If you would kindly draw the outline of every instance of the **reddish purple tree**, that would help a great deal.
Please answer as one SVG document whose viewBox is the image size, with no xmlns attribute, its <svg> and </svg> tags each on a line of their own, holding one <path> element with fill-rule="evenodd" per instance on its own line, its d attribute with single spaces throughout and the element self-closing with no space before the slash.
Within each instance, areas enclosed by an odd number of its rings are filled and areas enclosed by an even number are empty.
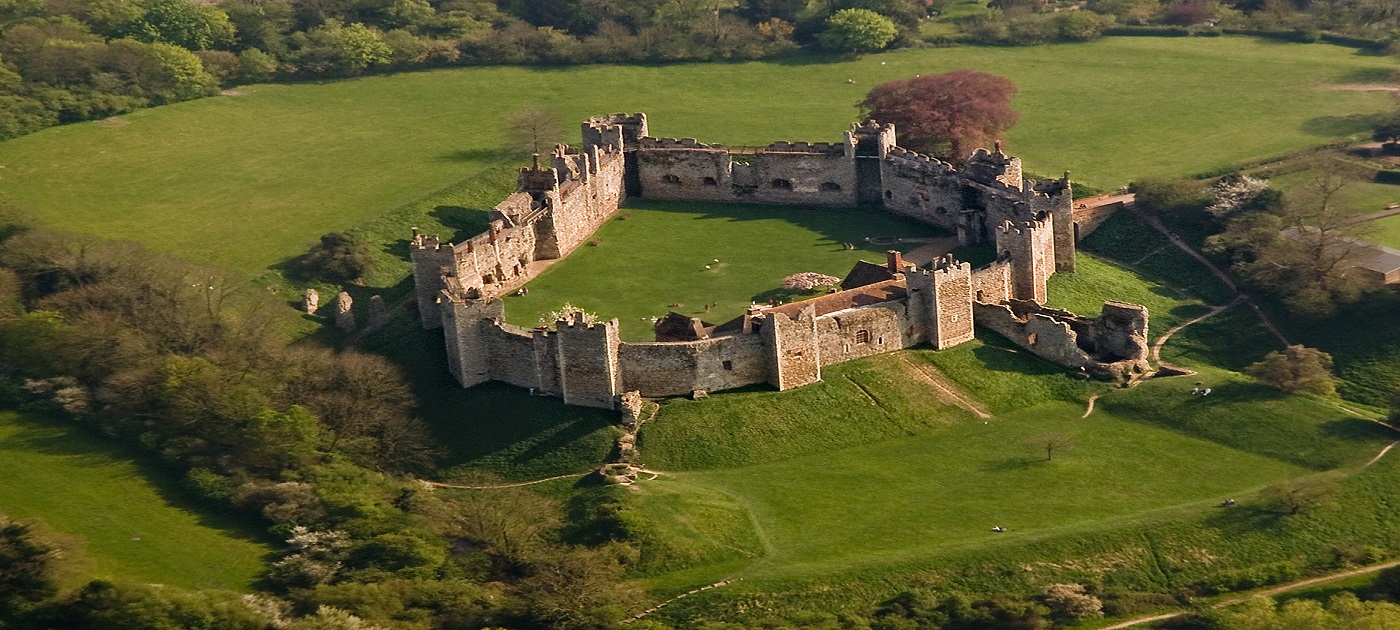
<svg viewBox="0 0 1400 630">
<path fill-rule="evenodd" d="M 1002 133 L 1016 123 L 1019 117 L 1009 104 L 1016 91 L 1014 84 L 1005 78 L 968 69 L 960 69 L 948 73 L 917 76 L 909 79 L 891 81 L 875 86 L 859 105 L 872 120 L 895 124 L 899 145 L 958 163 L 966 159 L 974 149 L 988 146 L 1001 139 Z"/>
</svg>

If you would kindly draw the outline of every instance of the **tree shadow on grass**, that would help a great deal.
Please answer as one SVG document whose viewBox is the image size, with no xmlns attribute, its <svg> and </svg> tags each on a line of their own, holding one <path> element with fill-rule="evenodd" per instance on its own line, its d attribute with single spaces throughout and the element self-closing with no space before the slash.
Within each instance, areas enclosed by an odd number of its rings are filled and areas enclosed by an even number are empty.
<svg viewBox="0 0 1400 630">
<path fill-rule="evenodd" d="M 1203 522 L 1207 527 L 1216 529 L 1228 535 L 1242 535 L 1268 531 L 1282 526 L 1287 515 L 1280 511 L 1264 505 L 1249 503 L 1225 507 L 1217 506 L 1216 510 L 1206 517 Z"/>
<path fill-rule="evenodd" d="M 169 507 L 193 515 L 198 525 L 219 531 L 228 537 L 264 545 L 275 545 L 279 542 L 266 532 L 266 523 L 233 510 L 232 506 L 211 504 L 196 497 L 180 483 L 179 471 L 141 450 L 98 434 L 90 428 L 54 418 L 27 413 L 14 415 L 12 425 L 19 429 L 0 442 L 0 452 L 27 452 L 62 457 L 64 465 L 83 467 L 110 467 L 115 462 L 130 462 L 142 480 L 149 484 Z M 277 553 L 269 550 L 262 558 L 269 562 Z M 260 580 L 254 584 L 261 588 L 268 586 Z"/>
<path fill-rule="evenodd" d="M 1042 457 L 1008 457 L 1006 458 L 989 461 L 982 466 L 981 470 L 985 472 L 1001 472 L 1018 471 L 1027 470 L 1048 463 L 1048 461 Z"/>
<path fill-rule="evenodd" d="M 1376 125 L 1376 116 L 1365 114 L 1354 114 L 1345 116 L 1326 116 L 1313 118 L 1303 122 L 1299 129 L 1309 135 L 1329 138 L 1357 134 L 1369 134 Z"/>
<path fill-rule="evenodd" d="M 1400 439 L 1400 432 L 1379 423 L 1355 418 L 1347 417 L 1321 423 L 1318 430 L 1327 437 L 1356 442 L 1377 442 Z"/>
<path fill-rule="evenodd" d="M 502 148 L 475 148 L 453 151 L 438 155 L 436 159 L 443 162 L 484 162 L 496 164 L 518 159 L 522 160 L 521 165 L 528 165 L 531 156 L 522 156 L 517 152 Z"/>
<path fill-rule="evenodd" d="M 1334 84 L 1355 84 L 1388 83 L 1394 81 L 1395 73 L 1394 68 L 1380 67 L 1368 67 L 1349 70 L 1335 80 Z"/>
</svg>

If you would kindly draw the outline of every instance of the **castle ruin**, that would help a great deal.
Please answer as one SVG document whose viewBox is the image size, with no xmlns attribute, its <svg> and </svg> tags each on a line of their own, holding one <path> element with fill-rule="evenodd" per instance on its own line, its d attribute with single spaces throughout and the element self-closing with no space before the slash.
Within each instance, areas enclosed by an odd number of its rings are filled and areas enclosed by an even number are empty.
<svg viewBox="0 0 1400 630">
<path fill-rule="evenodd" d="M 580 148 L 558 146 L 548 161 L 520 170 L 516 191 L 490 211 L 489 230 L 455 245 L 415 231 L 410 248 L 422 325 L 443 328 L 450 370 L 465 388 L 495 379 L 583 406 L 615 408 L 625 391 L 650 397 L 682 395 L 766 383 L 783 390 L 818 382 L 824 366 L 922 344 L 944 349 L 973 339 L 974 324 L 985 326 L 1049 361 L 1104 378 L 1130 380 L 1147 371 L 1147 309 L 1136 305 L 1109 302 L 1098 319 L 1045 308 L 1047 279 L 1058 271 L 1074 271 L 1076 233 L 1069 178 L 1023 181 L 1020 160 L 996 151 L 978 150 L 962 168 L 898 147 L 893 125 L 855 124 L 838 143 L 779 142 L 749 151 L 684 139 L 650 138 L 645 114 L 615 114 L 586 120 Z M 570 317 L 550 329 L 526 329 L 505 322 L 502 297 L 533 278 L 532 262 L 565 257 L 590 237 L 629 198 L 873 208 L 953 231 L 961 242 L 994 244 L 998 259 L 977 270 L 948 256 L 920 269 L 892 251 L 883 266 L 861 263 L 837 292 L 779 306 L 753 308 L 737 319 L 714 327 L 669 315 L 654 344 L 621 342 L 617 320 L 589 324 Z"/>
</svg>

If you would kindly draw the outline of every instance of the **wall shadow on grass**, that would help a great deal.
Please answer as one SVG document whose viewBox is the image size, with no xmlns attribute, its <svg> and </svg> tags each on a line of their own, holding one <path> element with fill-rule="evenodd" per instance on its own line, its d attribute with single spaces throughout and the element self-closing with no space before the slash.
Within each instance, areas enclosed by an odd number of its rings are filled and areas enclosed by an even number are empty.
<svg viewBox="0 0 1400 630">
<path fill-rule="evenodd" d="M 478 234 L 486 232 L 489 227 L 490 222 L 488 217 L 489 209 L 470 208 L 454 205 L 437 205 L 429 212 L 430 216 L 455 232 L 451 235 L 440 235 L 453 243 L 458 243 Z M 404 256 L 407 260 L 407 242 L 405 238 Z"/>
<path fill-rule="evenodd" d="M 417 413 L 429 426 L 435 442 L 446 451 L 435 471 L 441 479 L 472 470 L 488 471 L 513 482 L 588 471 L 607 462 L 620 431 L 617 411 L 565 405 L 559 397 L 531 396 L 527 390 L 494 381 L 464 390 L 448 372 L 441 330 L 423 330 L 415 317 L 394 317 L 388 327 L 364 339 L 360 349 L 387 356 L 404 370 L 419 402 Z"/>
<path fill-rule="evenodd" d="M 905 252 L 918 247 L 923 243 L 904 242 L 893 244 L 876 244 L 865 241 L 867 237 L 885 236 L 925 238 L 948 236 L 948 231 L 879 211 L 856 208 L 832 208 L 732 203 L 682 202 L 635 200 L 628 203 L 623 209 L 641 209 L 654 211 L 696 214 L 695 220 L 753 221 L 762 220 L 782 220 L 819 234 L 834 248 L 839 249 L 846 243 L 854 245 L 855 249 L 880 254 L 892 249 Z"/>
</svg>

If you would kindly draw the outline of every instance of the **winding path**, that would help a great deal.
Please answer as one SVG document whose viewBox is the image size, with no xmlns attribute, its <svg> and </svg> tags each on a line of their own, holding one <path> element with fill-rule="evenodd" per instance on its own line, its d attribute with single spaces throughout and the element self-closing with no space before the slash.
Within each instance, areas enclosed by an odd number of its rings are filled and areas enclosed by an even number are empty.
<svg viewBox="0 0 1400 630">
<path fill-rule="evenodd" d="M 560 475 L 552 477 L 530 481 L 504 484 L 482 485 L 476 486 L 460 485 L 437 482 L 425 480 L 418 480 L 422 484 L 433 487 L 439 487 L 457 489 L 482 490 L 489 489 L 498 489 L 527 486 L 561 479 L 581 477 L 591 474 L 592 470 L 588 472 Z"/>
<path fill-rule="evenodd" d="M 1098 393 L 1088 398 L 1086 411 L 1084 413 L 1080 418 L 1087 418 L 1094 410 L 1096 400 L 1101 397 Z"/>
<path fill-rule="evenodd" d="M 1400 560 L 1393 560 L 1383 563 L 1339 572 L 1298 581 L 1259 591 L 1243 596 L 1224 600 L 1211 605 L 1214 610 L 1256 599 L 1270 596 L 1348 577 L 1376 572 L 1400 565 Z M 1117 624 L 1103 627 L 1099 630 L 1115 630 L 1180 617 L 1190 611 L 1181 611 L 1131 619 Z"/>
<path fill-rule="evenodd" d="M 1162 233 L 1174 245 L 1209 269 L 1222 283 L 1237 295 L 1237 299 L 1245 300 L 1266 328 L 1285 346 L 1292 345 L 1281 331 L 1253 301 L 1239 287 L 1231 278 L 1162 223 L 1158 217 L 1142 210 L 1130 201 L 1125 206 L 1147 224 Z"/>
<path fill-rule="evenodd" d="M 1164 362 L 1160 358 L 1160 351 L 1168 339 L 1178 332 L 1191 325 L 1198 323 L 1216 315 L 1246 300 L 1243 295 L 1238 295 L 1236 299 L 1224 305 L 1214 307 L 1206 313 L 1168 329 L 1154 343 L 1151 349 L 1151 359 L 1159 365 L 1188 374 L 1195 372 Z"/>
<path fill-rule="evenodd" d="M 1347 570 L 1293 582 L 1221 601 L 1211 605 L 1211 608 L 1218 609 L 1259 598 L 1266 597 L 1348 577 L 1375 572 L 1400 565 L 1400 560 L 1393 560 L 1379 564 Z M 1141 625 L 1183 616 L 1190 611 L 1180 611 L 1136 618 L 1105 627 L 1099 630 L 1113 630 Z M 1399 439 L 1384 447 L 1381 451 L 1365 464 L 1349 474 L 1355 474 L 1365 470 L 1379 461 L 1399 443 Z"/>
</svg>

